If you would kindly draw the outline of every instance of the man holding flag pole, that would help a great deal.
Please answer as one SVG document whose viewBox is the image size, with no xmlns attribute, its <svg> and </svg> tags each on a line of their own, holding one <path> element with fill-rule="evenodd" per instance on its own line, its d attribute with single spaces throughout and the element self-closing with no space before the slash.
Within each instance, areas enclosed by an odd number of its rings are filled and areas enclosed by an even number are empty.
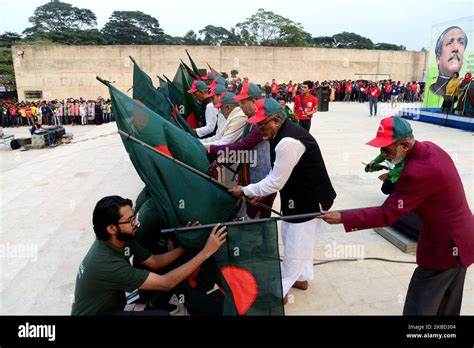
<svg viewBox="0 0 474 348">
<path fill-rule="evenodd" d="M 256 126 L 262 134 L 263 139 L 270 142 L 270 150 L 272 170 L 262 181 L 242 187 L 237 186 L 229 190 L 235 197 L 245 196 L 252 198 L 255 203 L 264 197 L 280 191 L 282 216 L 299 215 L 319 212 L 322 208 L 327 210 L 331 207 L 336 196 L 327 172 L 318 144 L 309 132 L 292 122 L 286 122 L 286 115 L 277 101 L 271 98 L 266 98 L 256 101 L 257 111 L 247 122 Z M 306 291 L 309 285 L 308 281 L 313 280 L 313 251 L 316 232 L 323 227 L 322 221 L 314 217 L 303 217 L 289 221 L 282 221 L 282 235 L 284 247 L 284 260 L 282 264 L 282 280 L 284 303 L 287 303 L 287 295 L 292 286 Z"/>
</svg>

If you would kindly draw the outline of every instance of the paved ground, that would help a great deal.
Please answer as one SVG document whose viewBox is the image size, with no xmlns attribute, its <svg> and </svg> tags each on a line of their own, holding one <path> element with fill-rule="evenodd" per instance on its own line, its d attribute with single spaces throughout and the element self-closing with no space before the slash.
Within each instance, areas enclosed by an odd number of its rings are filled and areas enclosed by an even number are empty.
<svg viewBox="0 0 474 348">
<path fill-rule="evenodd" d="M 116 130 L 115 124 L 66 128 L 75 134 L 73 143 L 50 149 L 23 151 L 0 150 L 0 314 L 69 314 L 77 267 L 94 239 L 91 224 L 92 210 L 97 200 L 106 195 L 117 194 L 135 199 L 143 186 L 122 145 L 118 135 L 112 135 Z M 293 290 L 285 312 L 290 315 L 353 315 L 360 314 L 401 315 L 407 286 L 415 265 L 365 260 L 366 261 L 333 262 L 315 266 L 315 278 L 307 291 Z M 313 122 L 312 133 L 320 144 L 333 184 L 338 194 L 334 209 L 340 209 L 378 205 L 384 200 L 376 173 L 368 174 L 364 172 L 362 162 L 367 162 L 377 154 L 376 150 L 364 144 L 375 135 L 381 116 L 391 115 L 395 111 L 381 104 L 378 117 L 368 118 L 368 104 L 348 103 L 332 103 L 330 112 L 318 114 Z M 346 247 L 346 253 L 336 257 L 352 257 L 356 251 L 366 257 L 380 257 L 397 260 L 414 261 L 414 256 L 403 253 L 372 230 L 367 230 L 346 234 L 340 226 L 334 226 L 319 234 L 315 255 L 317 260 L 328 260 L 341 248 Z M 411 122 L 417 139 L 434 141 L 451 154 L 461 175 L 470 206 L 474 207 L 473 133 L 422 123 Z M 466 280 L 462 314 L 474 314 L 474 275 L 471 267 Z M 28 136 L 27 128 L 4 130 L 19 136 Z"/>
</svg>

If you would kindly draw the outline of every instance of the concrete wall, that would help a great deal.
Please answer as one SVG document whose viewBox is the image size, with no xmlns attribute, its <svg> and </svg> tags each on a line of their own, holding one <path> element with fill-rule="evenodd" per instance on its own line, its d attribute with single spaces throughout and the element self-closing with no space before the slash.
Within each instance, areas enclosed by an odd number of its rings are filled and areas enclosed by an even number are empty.
<svg viewBox="0 0 474 348">
<path fill-rule="evenodd" d="M 108 95 L 106 88 L 95 79 L 96 74 L 109 81 L 116 81 L 116 86 L 125 92 L 132 86 L 132 63 L 128 57 L 133 56 L 142 69 L 149 74 L 157 86 L 158 82 L 156 75 L 165 75 L 172 79 L 176 71 L 180 59 L 188 61 L 185 51 L 186 47 L 199 67 L 206 68 L 206 62 L 219 71 L 239 70 L 239 76 L 248 76 L 252 82 L 262 84 L 274 78 L 279 82 L 335 79 L 381 79 L 388 78 L 403 81 L 421 80 L 427 59 L 427 52 L 307 48 L 239 47 L 194 46 L 62 46 L 44 45 L 46 46 L 14 46 L 12 50 L 19 98 L 24 99 L 24 90 L 42 90 L 44 99 L 73 97 L 94 98 Z"/>
</svg>

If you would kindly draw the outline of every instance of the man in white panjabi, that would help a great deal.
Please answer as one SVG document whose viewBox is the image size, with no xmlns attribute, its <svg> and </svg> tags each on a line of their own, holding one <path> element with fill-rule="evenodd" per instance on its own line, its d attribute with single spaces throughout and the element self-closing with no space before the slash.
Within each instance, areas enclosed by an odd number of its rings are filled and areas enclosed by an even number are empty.
<svg viewBox="0 0 474 348">
<path fill-rule="evenodd" d="M 281 208 L 284 217 L 289 216 L 317 213 L 322 209 L 327 210 L 331 207 L 336 196 L 327 172 L 318 144 L 312 135 L 305 129 L 292 122 L 286 122 L 286 116 L 278 102 L 271 98 L 265 98 L 257 101 L 257 113 L 246 122 L 258 125 L 264 139 L 270 142 L 272 171 L 260 182 L 243 187 L 237 186 L 229 190 L 236 197 L 244 195 L 250 197 L 255 201 L 275 192 L 280 192 Z M 308 289 L 309 283 L 314 278 L 313 265 L 313 256 L 315 237 L 316 232 L 322 228 L 324 223 L 314 217 L 301 217 L 282 222 L 282 236 L 284 247 L 284 260 L 282 264 L 282 283 L 284 300 L 286 304 L 288 291 L 293 287 L 304 290 Z"/>
<path fill-rule="evenodd" d="M 238 141 L 242 137 L 246 123 L 247 117 L 238 105 L 238 103 L 234 98 L 236 95 L 230 92 L 223 92 L 220 97 L 218 103 L 214 106 L 220 110 L 219 114 L 225 119 L 224 123 L 218 123 L 218 128 L 214 136 L 200 140 L 205 146 L 214 145 L 224 145 L 231 144 Z M 234 178 L 235 180 L 235 174 L 230 169 L 219 167 L 219 173 L 220 181 L 229 187 L 235 185 Z M 236 170 L 238 164 L 236 163 L 230 166 L 232 170 Z"/>
</svg>

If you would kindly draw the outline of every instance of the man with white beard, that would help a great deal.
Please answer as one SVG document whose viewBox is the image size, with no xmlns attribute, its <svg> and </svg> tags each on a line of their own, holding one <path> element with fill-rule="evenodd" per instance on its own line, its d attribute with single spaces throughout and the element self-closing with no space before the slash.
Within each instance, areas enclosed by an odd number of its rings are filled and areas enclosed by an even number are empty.
<svg viewBox="0 0 474 348">
<path fill-rule="evenodd" d="M 410 124 L 402 118 L 392 116 L 381 121 L 376 137 L 366 144 L 379 148 L 382 156 L 395 164 L 406 161 L 394 190 L 380 207 L 368 208 L 343 213 L 335 212 L 325 212 L 319 217 L 332 225 L 342 223 L 347 232 L 392 225 L 396 221 L 411 212 L 416 213 L 422 221 L 422 228 L 419 235 L 416 252 L 418 266 L 413 273 L 406 297 L 403 315 L 460 315 L 466 269 L 474 262 L 474 219 L 468 204 L 461 179 L 449 154 L 432 142 L 415 141 Z"/>
<path fill-rule="evenodd" d="M 256 126 L 262 134 L 263 139 L 270 142 L 271 171 L 265 178 L 258 182 L 243 187 L 239 185 L 229 190 L 236 197 L 246 196 L 256 201 L 280 191 L 280 204 L 283 216 L 300 215 L 319 212 L 321 207 L 326 210 L 331 207 L 336 196 L 327 172 L 323 158 L 317 142 L 310 133 L 295 123 L 288 120 L 280 105 L 273 97 L 256 100 L 256 114 L 246 121 Z M 308 290 L 309 282 L 314 279 L 313 260 L 314 248 L 316 233 L 322 229 L 324 225 L 322 221 L 314 217 L 301 217 L 286 221 L 282 221 L 282 236 L 284 248 L 284 260 L 282 264 L 282 285 L 284 298 L 283 303 L 287 303 L 287 294 L 292 287 L 304 290 Z"/>
</svg>

